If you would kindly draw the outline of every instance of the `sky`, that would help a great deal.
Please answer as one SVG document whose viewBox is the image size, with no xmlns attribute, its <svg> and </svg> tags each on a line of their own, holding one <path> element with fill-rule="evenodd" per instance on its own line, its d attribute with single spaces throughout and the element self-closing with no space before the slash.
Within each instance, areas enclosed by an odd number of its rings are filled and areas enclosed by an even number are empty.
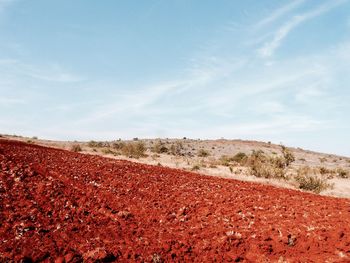
<svg viewBox="0 0 350 263">
<path fill-rule="evenodd" d="M 104 140 L 159 137 L 163 138 L 240 139 L 267 141 L 318 151 L 350 156 L 350 0 L 296 0 L 292 1 L 270 0 L 263 1 L 253 0 L 238 1 L 226 0 L 147 0 L 103 1 L 81 0 L 0 0 L 0 133 L 20 135 L 59 140 Z"/>
</svg>

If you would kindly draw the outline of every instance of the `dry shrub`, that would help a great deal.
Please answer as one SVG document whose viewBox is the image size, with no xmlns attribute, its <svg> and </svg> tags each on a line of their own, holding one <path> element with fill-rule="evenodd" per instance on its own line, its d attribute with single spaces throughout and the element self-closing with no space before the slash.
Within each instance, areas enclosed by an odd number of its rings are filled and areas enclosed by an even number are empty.
<svg viewBox="0 0 350 263">
<path fill-rule="evenodd" d="M 248 157 L 245 153 L 241 152 L 239 152 L 233 156 L 222 155 L 219 160 L 220 160 L 221 164 L 222 165 L 227 166 L 240 164 L 238 165 L 245 165 L 248 159 Z"/>
<path fill-rule="evenodd" d="M 192 171 L 196 171 L 200 170 L 200 166 L 198 164 L 194 165 L 191 169 Z"/>
<path fill-rule="evenodd" d="M 253 151 L 253 152 L 249 157 L 247 161 L 247 165 L 251 170 L 252 174 L 257 177 L 270 178 L 287 179 L 286 172 L 286 168 L 285 161 L 283 157 L 271 157 L 265 154 L 261 151 Z"/>
<path fill-rule="evenodd" d="M 336 171 L 337 177 L 345 179 L 349 178 L 349 172 L 341 168 L 340 168 L 336 169 Z"/>
<path fill-rule="evenodd" d="M 318 172 L 317 170 L 313 173 L 317 174 L 317 173 L 328 179 L 331 179 L 335 177 L 336 173 L 336 171 L 331 169 L 329 169 L 325 167 L 318 167 Z"/>
<path fill-rule="evenodd" d="M 108 146 L 110 146 L 108 142 L 104 142 L 91 140 L 90 142 L 89 140 L 88 146 L 92 148 L 110 147 Z"/>
<path fill-rule="evenodd" d="M 168 149 L 162 141 L 158 140 L 153 146 L 151 149 L 152 152 L 160 154 L 161 153 L 167 153 L 169 149 Z"/>
<path fill-rule="evenodd" d="M 201 157 L 208 157 L 210 155 L 209 152 L 204 149 L 200 149 L 197 153 L 198 156 Z"/>
<path fill-rule="evenodd" d="M 131 158 L 137 158 L 144 157 L 146 156 L 145 151 L 146 153 L 146 148 L 144 143 L 141 141 L 136 141 L 138 142 L 133 142 L 125 143 L 122 149 L 121 148 L 123 155 L 124 155 Z"/>
<path fill-rule="evenodd" d="M 286 167 L 287 167 L 292 163 L 295 161 L 295 157 L 291 151 L 286 146 L 282 145 L 281 146 L 282 149 L 281 149 L 283 157 L 283 160 Z"/>
<path fill-rule="evenodd" d="M 102 151 L 103 154 L 108 154 L 117 155 L 118 153 L 114 151 L 109 148 L 103 148 Z"/>
<path fill-rule="evenodd" d="M 328 179 L 331 179 L 335 177 L 346 179 L 349 178 L 348 171 L 341 168 L 334 169 L 330 169 L 323 167 L 319 167 L 319 172 L 320 174 Z"/>
<path fill-rule="evenodd" d="M 222 155 L 219 160 L 221 165 L 225 166 L 229 166 L 231 161 L 231 158 L 230 157 L 226 155 Z"/>
<path fill-rule="evenodd" d="M 236 162 L 242 165 L 246 162 L 248 157 L 245 153 L 241 152 L 240 152 L 236 154 L 232 157 L 232 161 Z"/>
<path fill-rule="evenodd" d="M 329 188 L 332 188 L 332 184 L 328 183 L 326 178 L 325 178 L 320 175 L 315 174 L 315 170 L 309 167 L 303 167 L 299 169 L 298 169 L 296 178 L 295 179 L 298 184 L 298 188 L 303 190 L 315 192 L 313 193 L 319 193 Z"/>
<path fill-rule="evenodd" d="M 122 150 L 125 145 L 125 143 L 120 141 L 116 141 L 118 142 L 113 142 L 112 144 L 112 148 L 116 150 Z"/>
<path fill-rule="evenodd" d="M 319 162 L 323 163 L 328 161 L 327 158 L 323 157 L 322 157 L 318 159 L 321 161 Z"/>
<path fill-rule="evenodd" d="M 177 141 L 175 143 L 170 146 L 170 154 L 175 155 L 175 156 L 178 155 L 182 155 L 183 148 L 183 144 L 181 142 Z"/>
<path fill-rule="evenodd" d="M 70 149 L 71 151 L 76 152 L 81 152 L 82 150 L 81 146 L 78 144 L 73 144 Z"/>
<path fill-rule="evenodd" d="M 270 156 L 266 154 L 261 150 L 253 151 L 251 155 L 245 159 L 246 165 L 250 168 L 253 175 L 257 177 L 270 178 L 284 179 L 288 179 L 287 172 L 288 168 L 295 160 L 293 153 L 285 146 L 281 145 L 282 156 Z"/>
</svg>

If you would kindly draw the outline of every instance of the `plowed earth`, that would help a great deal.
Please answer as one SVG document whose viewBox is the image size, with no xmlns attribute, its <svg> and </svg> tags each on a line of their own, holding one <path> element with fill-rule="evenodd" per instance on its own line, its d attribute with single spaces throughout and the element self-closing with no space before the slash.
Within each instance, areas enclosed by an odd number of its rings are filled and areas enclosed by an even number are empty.
<svg viewBox="0 0 350 263">
<path fill-rule="evenodd" d="M 49 261 L 64 262 L 95 261 L 99 262 L 118 261 L 156 262 L 171 261 L 206 262 L 210 261 L 275 262 L 350 262 L 350 200 L 326 197 L 251 183 L 205 176 L 179 170 L 145 165 L 43 147 L 12 141 L 0 140 L 0 261 Z"/>
</svg>

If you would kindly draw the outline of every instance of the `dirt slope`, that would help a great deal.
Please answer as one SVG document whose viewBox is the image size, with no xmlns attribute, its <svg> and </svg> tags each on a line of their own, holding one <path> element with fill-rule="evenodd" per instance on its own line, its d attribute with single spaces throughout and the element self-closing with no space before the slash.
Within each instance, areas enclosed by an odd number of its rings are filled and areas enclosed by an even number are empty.
<svg viewBox="0 0 350 263">
<path fill-rule="evenodd" d="M 146 165 L 82 154 L 0 139 L 0 261 L 16 260 L 39 261 L 43 260 L 61 262 L 97 261 L 102 262 L 115 261 L 144 261 L 151 262 L 174 261 L 203 262 L 207 261 L 278 262 L 350 262 L 350 200 L 326 197 L 247 182 L 205 176 L 179 170 Z"/>
</svg>

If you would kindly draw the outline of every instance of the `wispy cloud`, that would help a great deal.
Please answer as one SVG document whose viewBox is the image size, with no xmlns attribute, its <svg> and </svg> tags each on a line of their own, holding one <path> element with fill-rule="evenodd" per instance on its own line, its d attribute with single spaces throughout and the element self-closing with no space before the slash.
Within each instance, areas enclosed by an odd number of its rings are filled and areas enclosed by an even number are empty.
<svg viewBox="0 0 350 263">
<path fill-rule="evenodd" d="M 265 43 L 258 51 L 259 55 L 263 57 L 268 57 L 272 56 L 274 52 L 281 44 L 284 38 L 295 28 L 304 22 L 311 19 L 319 16 L 325 13 L 338 6 L 347 2 L 347 0 L 340 0 L 336 1 L 331 1 L 316 8 L 316 9 L 294 16 L 288 21 L 283 25 L 275 32 L 271 41 Z"/>
<path fill-rule="evenodd" d="M 263 19 L 256 24 L 255 27 L 257 29 L 270 24 L 292 11 L 301 5 L 306 1 L 304 0 L 295 0 L 275 10 L 268 16 Z"/>
<path fill-rule="evenodd" d="M 57 64 L 51 64 L 43 66 L 40 66 L 33 64 L 26 63 L 16 59 L 0 59 L 0 68 L 9 75 L 16 76 L 20 75 L 28 77 L 35 79 L 47 81 L 52 82 L 60 82 L 64 83 L 77 82 L 84 80 L 79 75 L 74 74 L 67 71 L 61 66 Z"/>
</svg>

